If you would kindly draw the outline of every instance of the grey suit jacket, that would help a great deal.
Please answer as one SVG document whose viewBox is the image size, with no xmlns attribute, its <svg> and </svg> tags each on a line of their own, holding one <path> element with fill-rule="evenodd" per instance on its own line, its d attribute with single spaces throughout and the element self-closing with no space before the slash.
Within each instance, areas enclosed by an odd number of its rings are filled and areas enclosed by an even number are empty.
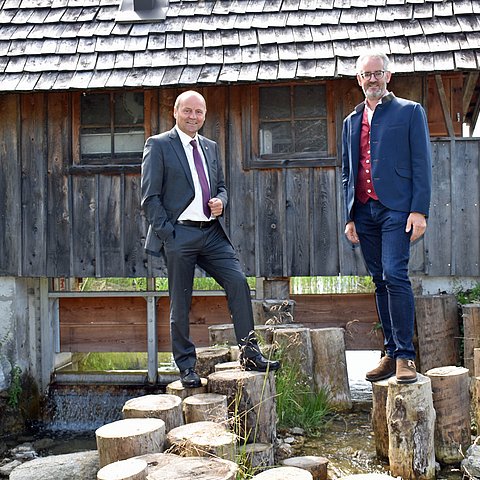
<svg viewBox="0 0 480 480">
<path fill-rule="evenodd" d="M 141 204 L 146 216 L 149 226 L 145 246 L 146 251 L 154 255 L 159 255 L 167 238 L 173 233 L 177 219 L 194 198 L 194 185 L 190 170 L 183 146 L 176 130 L 172 130 L 148 138 L 145 144 L 142 163 L 141 184 L 142 195 Z M 221 165 L 218 146 L 216 142 L 199 135 L 199 144 L 202 149 L 207 165 L 210 184 L 211 196 L 221 199 L 225 211 L 228 200 L 223 171 Z M 219 217 L 220 224 L 226 233 L 223 217 Z"/>
</svg>

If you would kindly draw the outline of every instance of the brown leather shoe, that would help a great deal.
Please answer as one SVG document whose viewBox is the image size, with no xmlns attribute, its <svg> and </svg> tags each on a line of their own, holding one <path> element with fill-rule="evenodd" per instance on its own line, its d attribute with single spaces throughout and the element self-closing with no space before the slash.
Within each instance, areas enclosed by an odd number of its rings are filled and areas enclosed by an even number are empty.
<svg viewBox="0 0 480 480">
<path fill-rule="evenodd" d="M 396 361 L 396 377 L 397 383 L 402 384 L 407 384 L 416 382 L 417 378 L 416 366 L 413 360 L 409 359 L 398 358 Z"/>
<path fill-rule="evenodd" d="M 366 373 L 366 380 L 372 382 L 373 382 L 385 379 L 395 375 L 395 360 L 388 356 L 384 356 L 380 361 L 379 365 L 374 369 Z"/>
</svg>

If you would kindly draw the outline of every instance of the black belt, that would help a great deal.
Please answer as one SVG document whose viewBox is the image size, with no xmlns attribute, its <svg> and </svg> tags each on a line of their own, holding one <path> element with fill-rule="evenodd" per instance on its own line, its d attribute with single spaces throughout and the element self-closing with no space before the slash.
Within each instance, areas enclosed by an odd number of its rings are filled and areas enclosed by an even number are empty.
<svg viewBox="0 0 480 480">
<path fill-rule="evenodd" d="M 202 221 L 182 220 L 177 220 L 176 224 L 177 223 L 181 225 L 190 226 L 200 228 L 207 228 L 213 225 L 218 220 Z"/>
</svg>

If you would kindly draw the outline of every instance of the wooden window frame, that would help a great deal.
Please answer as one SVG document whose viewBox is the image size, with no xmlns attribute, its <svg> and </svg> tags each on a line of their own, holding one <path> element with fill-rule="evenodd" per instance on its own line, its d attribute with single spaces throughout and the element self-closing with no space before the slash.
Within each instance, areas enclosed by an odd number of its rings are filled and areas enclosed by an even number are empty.
<svg viewBox="0 0 480 480">
<path fill-rule="evenodd" d="M 112 161 L 103 163 L 96 163 L 82 162 L 80 149 L 81 115 L 81 96 L 84 92 L 75 92 L 72 96 L 72 164 L 70 167 L 70 172 L 113 171 L 139 171 L 142 159 L 141 154 L 138 159 L 127 159 L 121 162 Z M 134 91 L 141 91 L 144 96 L 144 141 L 151 135 L 151 107 L 152 103 L 151 99 L 152 93 L 147 90 L 143 90 L 135 89 Z M 118 91 L 108 90 L 103 90 L 99 91 L 93 91 L 87 93 L 102 94 L 118 93 Z"/>
<path fill-rule="evenodd" d="M 259 148 L 260 143 L 259 138 L 260 123 L 259 118 L 260 96 L 260 88 L 269 87 L 283 87 L 287 86 L 291 88 L 300 85 L 306 85 L 306 82 L 296 82 L 272 84 L 260 84 L 251 86 L 250 96 L 251 100 L 250 113 L 250 135 L 251 141 L 250 154 L 246 156 L 245 167 L 255 169 L 270 168 L 334 166 L 338 166 L 338 160 L 336 154 L 335 101 L 333 94 L 332 83 L 327 81 L 319 81 L 317 82 L 309 82 L 308 85 L 325 85 L 326 89 L 327 133 L 327 150 L 326 154 L 313 152 L 309 153 L 273 154 L 268 154 L 260 155 Z"/>
</svg>

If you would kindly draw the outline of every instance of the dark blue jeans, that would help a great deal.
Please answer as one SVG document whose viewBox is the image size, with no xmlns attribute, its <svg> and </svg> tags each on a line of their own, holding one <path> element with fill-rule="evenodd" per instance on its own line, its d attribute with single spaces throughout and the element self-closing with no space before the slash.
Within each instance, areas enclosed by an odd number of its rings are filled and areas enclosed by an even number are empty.
<svg viewBox="0 0 480 480">
<path fill-rule="evenodd" d="M 384 334 L 385 353 L 392 358 L 415 359 L 415 350 L 413 344 L 414 322 L 414 299 L 410 281 L 408 275 L 408 266 L 410 254 L 410 233 L 405 232 L 406 223 L 409 213 L 392 210 L 388 209 L 378 201 L 370 200 L 365 204 L 356 201 L 354 212 L 354 221 L 364 259 L 375 284 L 375 290 L 377 310 Z"/>
</svg>

